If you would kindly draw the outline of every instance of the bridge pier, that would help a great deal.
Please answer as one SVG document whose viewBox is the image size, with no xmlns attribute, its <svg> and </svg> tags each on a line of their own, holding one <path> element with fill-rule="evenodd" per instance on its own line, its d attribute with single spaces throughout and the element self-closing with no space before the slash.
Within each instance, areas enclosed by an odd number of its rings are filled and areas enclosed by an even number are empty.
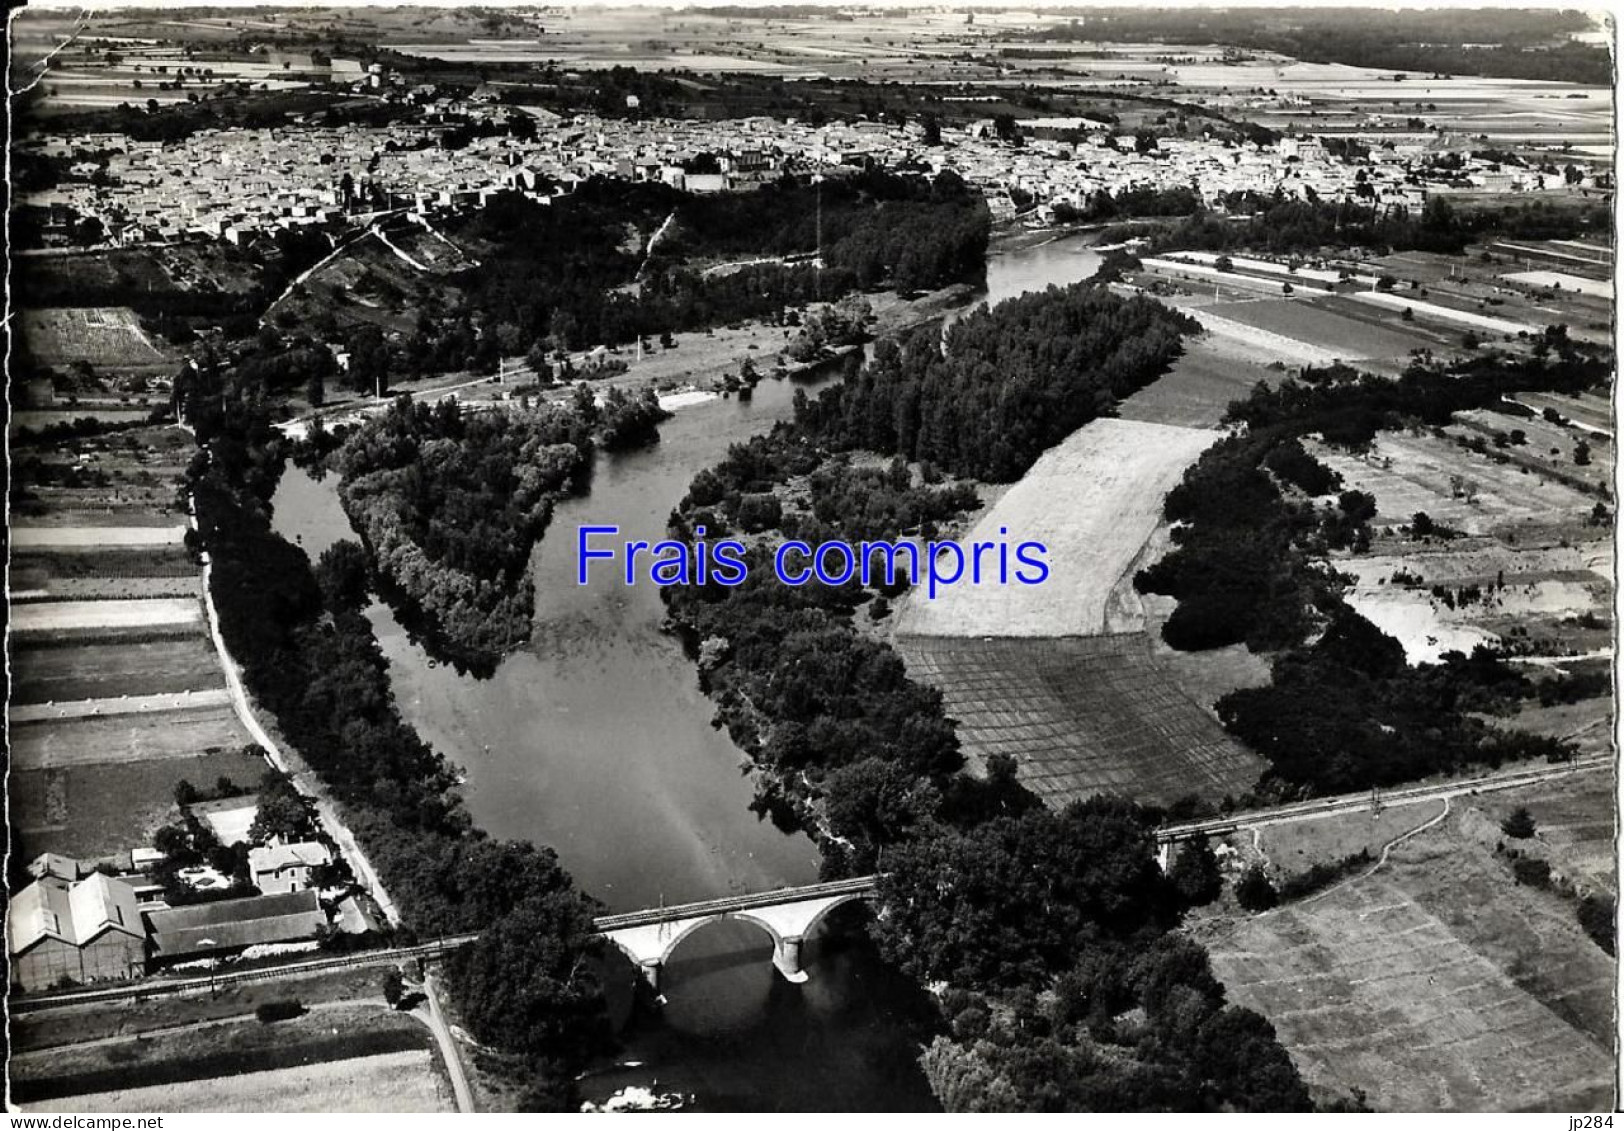
<svg viewBox="0 0 1624 1131">
<path fill-rule="evenodd" d="M 805 983 L 810 976 L 800 967 L 802 939 L 799 937 L 775 939 L 773 959 L 773 964 L 787 981 L 796 984 Z"/>
<path fill-rule="evenodd" d="M 656 1001 L 662 996 L 661 983 L 661 974 L 663 967 L 663 961 L 659 960 L 639 962 L 639 973 L 642 979 L 652 992 Z"/>
<path fill-rule="evenodd" d="M 1156 858 L 1158 865 L 1164 874 L 1168 871 L 1171 862 L 1172 844 L 1171 840 L 1164 840 L 1158 846 Z"/>
</svg>

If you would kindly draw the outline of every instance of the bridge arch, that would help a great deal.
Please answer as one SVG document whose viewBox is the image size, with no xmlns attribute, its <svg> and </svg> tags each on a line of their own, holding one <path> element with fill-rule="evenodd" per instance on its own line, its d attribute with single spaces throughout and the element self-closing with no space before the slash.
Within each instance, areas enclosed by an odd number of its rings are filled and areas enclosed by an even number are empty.
<svg viewBox="0 0 1624 1131">
<path fill-rule="evenodd" d="M 642 912 L 600 921 L 600 934 L 638 965 L 645 980 L 659 993 L 660 972 L 679 945 L 695 931 L 708 924 L 730 919 L 752 923 L 766 932 L 773 945 L 772 963 L 786 979 L 794 983 L 806 982 L 808 975 L 801 968 L 801 942 L 837 907 L 870 897 L 873 884 L 866 878 L 855 883 L 841 883 L 838 889 L 777 903 L 763 901 L 746 906 L 690 905 L 692 914 L 687 907 L 654 917 Z"/>
</svg>

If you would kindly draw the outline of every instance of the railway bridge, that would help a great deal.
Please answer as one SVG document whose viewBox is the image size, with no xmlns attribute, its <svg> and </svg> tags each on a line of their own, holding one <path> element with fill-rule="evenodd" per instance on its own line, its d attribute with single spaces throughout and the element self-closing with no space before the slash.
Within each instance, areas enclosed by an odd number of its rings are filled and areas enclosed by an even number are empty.
<svg viewBox="0 0 1624 1131">
<path fill-rule="evenodd" d="M 801 946 L 804 939 L 834 907 L 872 897 L 878 877 L 872 875 L 793 888 L 788 888 L 606 916 L 594 922 L 603 937 L 629 956 L 638 966 L 649 986 L 659 994 L 661 970 L 681 941 L 703 925 L 729 918 L 755 923 L 766 931 L 773 943 L 773 965 L 792 983 L 806 982 L 808 975 L 801 967 Z"/>
</svg>

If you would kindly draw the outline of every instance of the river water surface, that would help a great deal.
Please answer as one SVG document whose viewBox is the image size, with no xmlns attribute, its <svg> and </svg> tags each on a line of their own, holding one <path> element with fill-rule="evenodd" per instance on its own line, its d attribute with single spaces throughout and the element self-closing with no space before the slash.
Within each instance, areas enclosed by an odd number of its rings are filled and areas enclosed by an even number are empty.
<svg viewBox="0 0 1624 1131">
<path fill-rule="evenodd" d="M 656 586 L 623 586 L 612 563 L 600 563 L 587 587 L 576 584 L 576 530 L 581 525 L 617 526 L 620 539 L 658 540 L 694 474 L 720 460 L 730 446 L 788 417 L 795 385 L 768 379 L 750 401 L 716 400 L 683 408 L 661 427 L 661 442 L 649 450 L 597 457 L 589 494 L 560 503 L 532 561 L 537 597 L 532 640 L 482 680 L 433 661 L 380 602 L 369 611 L 403 716 L 435 747 L 466 772 L 466 807 L 490 835 L 551 845 L 582 888 L 618 911 L 815 881 L 817 849 L 803 833 L 785 834 L 748 810 L 754 791 L 743 754 L 710 722 L 714 713 L 677 641 L 659 632 L 664 610 Z M 863 932 L 859 907 L 836 913 L 805 948 L 806 985 L 787 984 L 767 961 L 772 947 L 758 928 L 732 921 L 702 928 L 680 944 L 661 982 L 668 1001 L 659 1015 L 639 1014 L 623 1034 L 626 1063 L 583 1082 L 594 1099 L 631 1084 L 692 1095 L 699 1107 L 807 1110 L 917 1110 L 935 1107 L 915 1060 L 932 1011 L 922 992 L 883 965 Z M 290 465 L 273 501 L 276 529 L 315 555 L 338 538 L 354 538 L 329 476 L 320 483 Z M 1074 237 L 990 257 L 988 301 L 1092 275 L 1100 258 Z M 625 998 L 632 978 L 629 962 L 615 988 Z"/>
</svg>

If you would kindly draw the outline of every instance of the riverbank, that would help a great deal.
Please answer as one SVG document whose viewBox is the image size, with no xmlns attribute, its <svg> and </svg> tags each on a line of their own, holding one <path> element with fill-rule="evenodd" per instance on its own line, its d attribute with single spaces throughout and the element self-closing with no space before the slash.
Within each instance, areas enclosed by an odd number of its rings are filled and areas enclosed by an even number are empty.
<svg viewBox="0 0 1624 1131">
<path fill-rule="evenodd" d="M 351 829 L 343 820 L 341 808 L 322 779 L 291 746 L 272 737 L 275 721 L 262 722 L 257 706 L 244 685 L 241 666 L 229 650 L 222 632 L 212 587 L 213 565 L 210 553 L 203 551 L 203 596 L 211 638 L 224 672 L 230 699 L 242 725 L 263 750 L 268 761 L 291 781 L 298 793 L 310 799 L 323 832 L 337 846 L 359 882 L 384 915 L 390 927 L 399 927 L 402 921 L 401 914 Z M 190 529 L 198 531 L 195 502 L 188 494 Z"/>
</svg>

